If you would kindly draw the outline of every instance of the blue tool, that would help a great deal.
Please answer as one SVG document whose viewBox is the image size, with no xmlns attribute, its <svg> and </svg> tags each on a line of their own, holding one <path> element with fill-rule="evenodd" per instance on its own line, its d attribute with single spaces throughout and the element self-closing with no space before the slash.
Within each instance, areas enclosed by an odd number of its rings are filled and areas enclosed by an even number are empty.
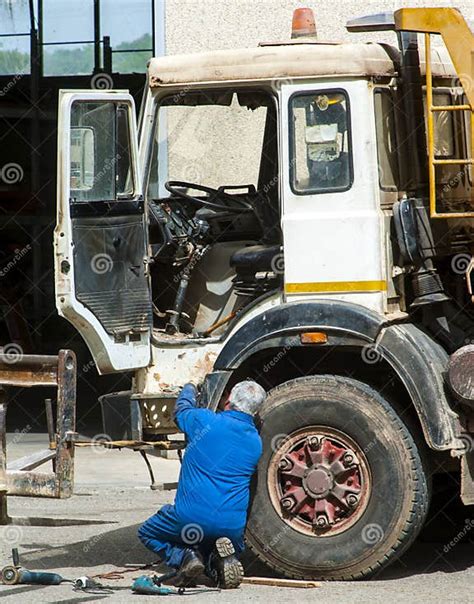
<svg viewBox="0 0 474 604">
<path fill-rule="evenodd" d="M 176 589 L 171 587 L 162 586 L 160 582 L 161 577 L 151 577 L 144 575 L 136 578 L 132 585 L 132 591 L 139 594 L 146 595 L 182 595 L 184 592 L 184 588 L 180 588 Z"/>
<path fill-rule="evenodd" d="M 13 565 L 7 566 L 2 569 L 0 573 L 0 579 L 3 584 L 8 585 L 24 584 L 37 585 L 58 585 L 63 582 L 68 581 L 60 575 L 55 573 L 40 571 L 31 571 L 21 567 L 19 561 L 19 557 L 17 547 L 12 550 Z"/>
</svg>

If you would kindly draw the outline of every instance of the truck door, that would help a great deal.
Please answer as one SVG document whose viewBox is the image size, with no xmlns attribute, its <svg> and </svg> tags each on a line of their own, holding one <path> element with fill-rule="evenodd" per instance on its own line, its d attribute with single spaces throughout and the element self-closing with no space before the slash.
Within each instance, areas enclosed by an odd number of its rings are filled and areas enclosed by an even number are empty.
<svg viewBox="0 0 474 604">
<path fill-rule="evenodd" d="M 334 84 L 311 84 L 282 86 L 282 140 L 284 174 L 283 183 L 284 210 L 283 221 L 285 264 L 285 293 L 288 300 L 317 297 L 334 298 L 357 303 L 382 313 L 386 307 L 387 289 L 383 236 L 383 216 L 379 203 L 379 180 L 373 118 L 373 97 L 368 82 L 361 80 Z"/>
<path fill-rule="evenodd" d="M 129 94 L 121 92 L 61 92 L 59 101 L 58 138 L 58 182 L 57 223 L 54 235 L 56 303 L 59 314 L 71 322 L 87 343 L 100 373 L 129 370 L 147 366 L 150 361 L 150 337 L 152 326 L 152 308 L 147 263 L 147 234 L 141 176 L 138 163 L 137 132 L 134 102 Z"/>
</svg>

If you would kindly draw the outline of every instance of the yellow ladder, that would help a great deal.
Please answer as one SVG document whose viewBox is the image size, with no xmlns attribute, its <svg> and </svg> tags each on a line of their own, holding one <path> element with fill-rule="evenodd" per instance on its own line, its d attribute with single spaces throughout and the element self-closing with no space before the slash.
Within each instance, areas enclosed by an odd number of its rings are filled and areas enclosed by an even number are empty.
<svg viewBox="0 0 474 604">
<path fill-rule="evenodd" d="M 429 176 L 430 212 L 431 218 L 474 218 L 474 211 L 468 212 L 438 212 L 436 196 L 436 167 L 440 165 L 474 165 L 474 35 L 461 14 L 457 9 L 445 8 L 421 8 L 417 9 L 401 9 L 395 12 L 395 23 L 398 30 L 425 33 L 426 86 Z M 437 159 L 435 155 L 435 142 L 434 113 L 442 111 L 457 111 L 470 112 L 471 138 L 470 158 L 466 159 Z M 453 62 L 468 103 L 461 105 L 434 105 L 431 58 L 431 34 L 441 34 Z M 474 207 L 474 197 L 471 197 L 471 203 Z"/>
</svg>

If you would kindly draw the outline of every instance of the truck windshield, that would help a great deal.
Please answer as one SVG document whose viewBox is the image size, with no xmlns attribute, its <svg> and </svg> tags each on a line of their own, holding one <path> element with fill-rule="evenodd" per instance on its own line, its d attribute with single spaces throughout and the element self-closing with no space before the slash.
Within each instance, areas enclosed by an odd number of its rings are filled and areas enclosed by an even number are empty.
<svg viewBox="0 0 474 604">
<path fill-rule="evenodd" d="M 260 92 L 183 92 L 162 100 L 160 104 L 148 194 L 150 198 L 163 198 L 170 195 L 163 185 L 170 179 L 217 188 L 224 186 L 254 186 L 258 191 L 262 169 L 265 173 L 265 135 L 270 97 Z M 275 165 L 276 157 L 267 158 Z"/>
</svg>

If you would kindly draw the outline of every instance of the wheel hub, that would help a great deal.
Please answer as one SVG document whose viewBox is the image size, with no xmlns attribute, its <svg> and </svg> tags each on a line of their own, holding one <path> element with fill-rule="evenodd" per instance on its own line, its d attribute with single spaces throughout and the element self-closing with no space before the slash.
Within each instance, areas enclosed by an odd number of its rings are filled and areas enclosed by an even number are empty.
<svg viewBox="0 0 474 604">
<path fill-rule="evenodd" d="M 333 487 L 334 479 L 332 473 L 322 466 L 318 466 L 308 471 L 303 480 L 303 487 L 309 496 L 319 499 L 326 497 Z"/>
<path fill-rule="evenodd" d="M 369 490 L 369 474 L 365 456 L 362 451 L 355 451 L 356 447 L 349 437 L 328 429 L 317 432 L 306 430 L 285 439 L 282 448 L 276 452 L 273 466 L 275 470 L 273 478 L 276 488 L 273 499 L 284 519 L 291 524 L 295 523 L 304 532 L 338 532 L 344 526 L 352 525 L 360 516 L 365 508 Z"/>
</svg>

